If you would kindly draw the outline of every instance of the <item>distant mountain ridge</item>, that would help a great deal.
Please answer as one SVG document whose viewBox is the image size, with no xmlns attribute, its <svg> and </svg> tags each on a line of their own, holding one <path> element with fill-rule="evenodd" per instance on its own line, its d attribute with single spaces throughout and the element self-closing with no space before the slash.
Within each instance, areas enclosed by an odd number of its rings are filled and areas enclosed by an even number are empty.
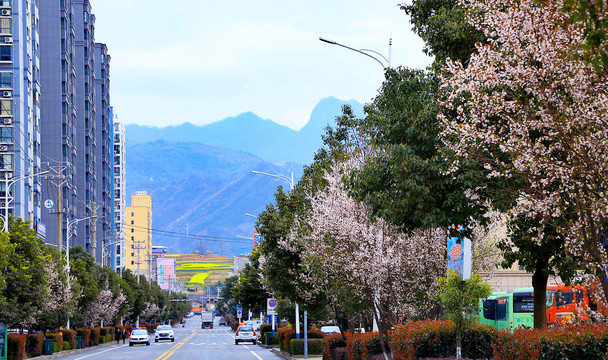
<svg viewBox="0 0 608 360">
<path fill-rule="evenodd" d="M 265 210 L 267 204 L 272 203 L 278 185 L 288 190 L 289 184 L 276 178 L 252 174 L 252 170 L 289 177 L 293 170 L 296 183 L 302 172 L 302 165 L 311 163 L 315 152 L 322 146 L 322 136 L 327 125 L 335 125 L 335 118 L 341 114 L 342 104 L 349 103 L 357 115 L 362 113 L 362 105 L 355 101 L 346 102 L 333 98 L 326 98 L 319 102 L 313 111 L 309 122 L 299 131 L 265 120 L 250 112 L 203 126 L 197 126 L 189 123 L 161 128 L 133 125 L 126 125 L 127 192 L 128 196 L 145 189 L 152 197 L 152 211 L 153 245 L 168 246 L 171 253 L 191 254 L 198 246 L 217 254 L 229 256 L 251 252 L 252 240 L 239 238 L 253 236 L 255 220 L 244 213 L 257 214 Z"/>
<path fill-rule="evenodd" d="M 344 103 L 350 105 L 356 114 L 363 114 L 363 105 L 354 100 L 345 101 L 329 97 L 320 101 L 312 111 L 310 120 L 301 130 L 297 131 L 269 120 L 263 119 L 251 112 L 246 112 L 234 117 L 230 117 L 210 124 L 199 126 L 188 123 L 160 128 L 130 124 L 125 126 L 128 146 L 161 140 L 184 142 L 196 142 L 228 149 L 248 152 L 270 162 L 295 162 L 301 164 L 308 164 L 312 162 L 314 154 L 322 145 L 322 136 L 326 125 L 335 125 L 335 118 L 341 114 L 341 110 Z"/>
</svg>

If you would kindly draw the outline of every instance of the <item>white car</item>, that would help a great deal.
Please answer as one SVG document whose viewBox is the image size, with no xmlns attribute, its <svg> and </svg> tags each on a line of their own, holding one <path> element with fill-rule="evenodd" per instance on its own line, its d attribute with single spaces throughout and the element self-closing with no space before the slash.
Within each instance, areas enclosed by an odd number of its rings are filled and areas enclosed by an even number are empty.
<svg viewBox="0 0 608 360">
<path fill-rule="evenodd" d="M 255 344 L 256 346 L 257 338 L 256 333 L 252 326 L 250 325 L 242 325 L 238 327 L 238 328 L 235 335 L 235 345 L 238 345 L 239 342 L 252 342 L 254 346 Z"/>
<path fill-rule="evenodd" d="M 129 346 L 133 346 L 135 344 L 146 344 L 148 347 L 150 344 L 150 337 L 147 331 L 148 330 L 140 329 L 136 329 L 131 332 L 129 340 Z"/>
<path fill-rule="evenodd" d="M 327 335 L 336 333 L 340 333 L 340 328 L 337 326 L 322 326 L 320 329 L 320 331 L 325 333 Z"/>
<path fill-rule="evenodd" d="M 169 325 L 161 325 L 156 328 L 155 335 L 155 342 L 157 342 L 160 340 L 170 340 L 172 343 L 174 340 L 174 332 L 171 326 Z"/>
</svg>

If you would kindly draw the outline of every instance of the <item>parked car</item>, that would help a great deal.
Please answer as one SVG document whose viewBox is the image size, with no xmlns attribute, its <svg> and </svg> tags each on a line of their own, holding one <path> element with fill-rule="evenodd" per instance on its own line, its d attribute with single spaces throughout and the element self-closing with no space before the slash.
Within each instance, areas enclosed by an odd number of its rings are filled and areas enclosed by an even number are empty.
<svg viewBox="0 0 608 360">
<path fill-rule="evenodd" d="M 323 326 L 319 329 L 327 335 L 336 333 L 340 333 L 340 328 L 337 326 Z"/>
<path fill-rule="evenodd" d="M 242 325 L 238 327 L 238 328 L 235 335 L 235 345 L 238 345 L 239 342 L 252 342 L 254 346 L 255 344 L 256 346 L 257 338 L 256 333 L 252 326 L 250 325 Z"/>
<path fill-rule="evenodd" d="M 150 344 L 150 337 L 146 329 L 136 329 L 131 332 L 129 340 L 129 346 L 133 346 L 135 344 L 146 344 L 148 347 Z"/>
<path fill-rule="evenodd" d="M 174 340 L 174 332 L 171 326 L 169 325 L 161 325 L 156 328 L 155 335 L 155 342 L 157 342 L 160 340 L 170 340 L 172 343 Z"/>
<path fill-rule="evenodd" d="M 224 317 L 220 317 L 219 322 L 219 324 L 217 325 L 223 326 L 227 325 L 226 322 L 226 321 Z"/>
</svg>

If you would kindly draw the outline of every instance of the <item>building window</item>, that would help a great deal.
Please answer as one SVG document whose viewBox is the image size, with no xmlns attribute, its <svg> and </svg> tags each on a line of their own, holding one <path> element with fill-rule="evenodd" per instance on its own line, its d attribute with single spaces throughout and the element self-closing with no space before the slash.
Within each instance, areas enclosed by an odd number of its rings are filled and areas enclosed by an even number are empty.
<svg viewBox="0 0 608 360">
<path fill-rule="evenodd" d="M 131 261 L 131 265 L 134 265 L 134 261 Z"/>
<path fill-rule="evenodd" d="M 134 252 L 132 252 L 131 254 L 132 258 L 134 256 Z"/>
<path fill-rule="evenodd" d="M 134 241 L 134 237 L 132 235 L 131 240 Z"/>
<path fill-rule="evenodd" d="M 0 61 L 12 61 L 12 46 L 10 45 L 0 45 Z"/>
<path fill-rule="evenodd" d="M 134 229 L 132 227 L 131 230 L 132 234 L 134 231 Z"/>
<path fill-rule="evenodd" d="M 3 72 L 1 73 L 0 74 L 0 88 L 12 88 L 12 84 L 13 74 L 9 72 Z"/>
<path fill-rule="evenodd" d="M 0 19 L 0 33 L 5 34 L 11 34 L 11 27 L 12 19 L 10 18 L 4 18 Z"/>
<path fill-rule="evenodd" d="M 134 212 L 131 212 L 131 217 L 135 216 L 134 215 Z"/>
<path fill-rule="evenodd" d="M 134 220 L 131 220 L 131 224 L 133 225 L 134 224 Z"/>
<path fill-rule="evenodd" d="M 12 100 L 0 100 L 0 115 L 6 115 L 11 116 L 12 114 Z"/>
</svg>

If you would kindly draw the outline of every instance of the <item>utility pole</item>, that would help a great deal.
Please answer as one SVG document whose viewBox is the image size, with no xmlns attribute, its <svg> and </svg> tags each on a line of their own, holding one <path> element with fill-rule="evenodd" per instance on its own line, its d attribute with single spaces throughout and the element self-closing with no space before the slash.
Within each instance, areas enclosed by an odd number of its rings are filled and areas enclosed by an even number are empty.
<svg viewBox="0 0 608 360">
<path fill-rule="evenodd" d="M 54 174 L 46 177 L 47 180 L 54 180 L 56 181 L 51 183 L 56 186 L 56 211 L 49 213 L 57 215 L 57 249 L 61 254 L 63 244 L 62 237 L 63 233 L 62 229 L 63 219 L 62 215 L 65 213 L 62 202 L 62 187 L 67 181 L 66 176 L 62 174 L 67 167 L 66 165 L 62 165 L 59 163 L 57 163 L 54 168 L 48 165 L 50 170 L 54 172 Z M 70 244 L 66 244 L 66 248 L 70 246 Z"/>
<path fill-rule="evenodd" d="M 89 240 L 90 243 L 89 252 L 95 259 L 97 259 L 96 254 L 96 246 L 97 242 L 96 237 L 96 227 L 97 215 L 97 211 L 100 206 L 95 206 L 94 202 L 93 204 L 86 206 L 91 210 L 92 214 L 92 219 L 90 235 Z"/>
</svg>

